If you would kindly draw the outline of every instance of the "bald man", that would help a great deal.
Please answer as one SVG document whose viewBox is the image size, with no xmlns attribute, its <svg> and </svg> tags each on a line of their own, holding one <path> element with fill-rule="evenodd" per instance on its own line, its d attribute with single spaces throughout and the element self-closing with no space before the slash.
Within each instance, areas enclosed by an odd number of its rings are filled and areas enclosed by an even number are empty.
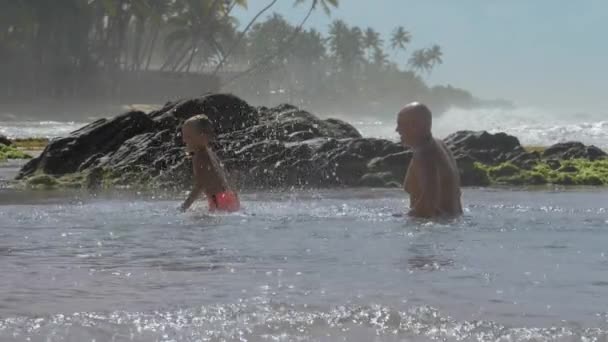
<svg viewBox="0 0 608 342">
<path fill-rule="evenodd" d="M 459 170 L 452 154 L 443 141 L 434 138 L 431 133 L 432 123 L 432 115 L 430 111 L 425 105 L 416 102 L 408 105 L 399 112 L 397 122 L 397 131 L 401 138 L 401 143 L 413 149 L 413 157 L 408 168 L 404 183 L 404 190 L 410 194 L 410 209 L 409 216 L 424 218 L 453 218 L 462 214 L 460 183 Z"/>
</svg>

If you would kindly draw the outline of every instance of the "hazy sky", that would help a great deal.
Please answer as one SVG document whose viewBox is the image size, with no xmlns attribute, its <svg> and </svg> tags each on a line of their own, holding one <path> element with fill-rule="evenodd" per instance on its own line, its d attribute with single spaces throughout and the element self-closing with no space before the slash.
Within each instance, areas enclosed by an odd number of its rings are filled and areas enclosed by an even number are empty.
<svg viewBox="0 0 608 342">
<path fill-rule="evenodd" d="M 446 83 L 465 88 L 482 98 L 507 98 L 522 104 L 552 107 L 564 106 L 571 110 L 605 111 L 608 107 L 608 0 L 341 0 L 340 5 L 328 18 L 320 9 L 313 15 L 308 24 L 325 32 L 331 20 L 340 19 L 363 28 L 370 26 L 381 32 L 386 40 L 394 27 L 402 25 L 413 34 L 411 49 L 426 47 L 437 42 L 444 50 L 444 64 L 436 69 L 429 79 L 431 83 Z M 304 16 L 307 4 L 294 8 L 294 0 L 279 0 L 274 11 L 284 14 L 289 21 L 296 22 Z M 249 11 L 239 11 L 240 21 L 245 22 L 271 0 L 249 0 Z M 407 56 L 399 54 L 404 62 Z"/>
</svg>

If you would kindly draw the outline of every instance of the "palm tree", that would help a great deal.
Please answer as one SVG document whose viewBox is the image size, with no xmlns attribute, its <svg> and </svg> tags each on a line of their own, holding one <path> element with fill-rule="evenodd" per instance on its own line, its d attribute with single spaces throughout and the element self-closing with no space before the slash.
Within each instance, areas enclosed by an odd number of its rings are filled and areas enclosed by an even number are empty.
<svg viewBox="0 0 608 342">
<path fill-rule="evenodd" d="M 443 53 L 440 46 L 435 44 L 430 48 L 426 50 L 426 57 L 430 64 L 431 65 L 431 69 L 438 65 L 442 64 L 443 62 L 442 58 L 443 54 Z"/>
<path fill-rule="evenodd" d="M 358 27 L 350 28 L 343 20 L 336 20 L 331 24 L 329 32 L 329 46 L 331 54 L 342 71 L 352 72 L 355 65 L 363 59 L 363 35 L 361 31 Z"/>
<path fill-rule="evenodd" d="M 319 64 L 326 55 L 326 49 L 324 44 L 324 40 L 320 32 L 314 29 L 310 29 L 299 34 L 294 43 L 294 45 L 288 58 L 291 59 L 297 60 L 309 66 Z"/>
<path fill-rule="evenodd" d="M 297 6 L 308 1 L 312 3 L 306 15 L 296 27 L 289 38 L 279 47 L 278 55 L 283 54 L 286 48 L 290 47 L 294 41 L 301 32 L 303 27 L 315 9 L 319 6 L 323 8 L 324 12 L 328 15 L 330 14 L 331 7 L 338 7 L 339 3 L 339 0 L 295 0 L 294 6 Z M 236 75 L 227 81 L 226 84 L 230 84 L 239 78 L 248 74 L 266 65 L 275 58 L 275 55 L 270 54 L 256 62 L 246 70 Z"/>
<path fill-rule="evenodd" d="M 428 53 L 426 49 L 420 49 L 413 52 L 411 57 L 409 58 L 408 63 L 414 71 L 418 72 L 425 71 L 429 72 L 432 67 L 430 62 L 428 58 Z"/>
<path fill-rule="evenodd" d="M 223 48 L 219 42 L 218 34 L 232 29 L 234 24 L 234 19 L 225 12 L 226 7 L 219 6 L 220 0 L 181 0 L 173 5 L 177 7 L 177 14 L 167 20 L 173 29 L 166 37 L 166 45 L 180 52 L 177 54 L 172 54 L 163 67 L 164 68 L 172 65 L 173 70 L 179 71 L 184 70 L 189 71 L 196 55 L 203 50 L 208 50 L 203 54 L 208 56 L 210 50 L 212 55 L 218 55 L 221 57 L 224 53 Z M 247 3 L 240 1 L 236 4 L 243 6 Z"/>
<path fill-rule="evenodd" d="M 375 52 L 380 49 L 383 43 L 382 39 L 380 38 L 380 34 L 370 27 L 368 27 L 364 33 L 363 40 L 363 44 L 368 54 L 368 61 L 371 61 Z"/>
<path fill-rule="evenodd" d="M 384 53 L 382 49 L 378 48 L 379 49 L 375 49 L 373 55 L 372 60 L 374 65 L 378 67 L 383 67 L 389 62 L 388 57 L 388 55 Z"/>
<path fill-rule="evenodd" d="M 132 0 L 131 6 L 133 7 L 132 13 L 135 24 L 133 54 L 131 69 L 138 70 L 141 64 L 142 54 L 146 24 L 149 18 L 151 18 L 153 13 L 152 1 L 148 0 Z"/>
<path fill-rule="evenodd" d="M 225 55 L 223 57 L 217 65 L 212 74 L 215 75 L 219 72 L 226 62 L 227 60 L 235 51 L 243 41 L 249 31 L 261 15 L 267 11 L 276 4 L 277 0 L 273 0 L 258 12 L 250 21 L 246 26 L 239 34 L 237 38 L 235 39 Z"/>
<path fill-rule="evenodd" d="M 311 9 L 313 9 L 314 10 L 319 4 L 323 9 L 327 16 L 331 13 L 331 8 L 337 8 L 339 5 L 339 0 L 312 0 L 311 5 Z M 301 4 L 304 3 L 310 0 L 296 0 L 295 3 L 296 6 Z"/>
<path fill-rule="evenodd" d="M 281 15 L 275 13 L 270 18 L 263 22 L 253 26 L 248 37 L 250 44 L 248 48 L 249 56 L 253 61 L 264 57 L 268 55 L 272 55 L 272 64 L 277 66 L 284 63 L 284 56 L 278 53 L 282 43 L 290 37 L 294 29 Z"/>
<path fill-rule="evenodd" d="M 149 70 L 153 56 L 156 50 L 156 46 L 157 42 L 161 29 L 165 24 L 165 17 L 168 13 L 171 7 L 171 0 L 151 0 L 150 5 L 150 9 L 149 25 L 152 31 L 149 43 L 148 42 L 146 51 L 147 59 L 145 65 L 145 70 Z"/>
<path fill-rule="evenodd" d="M 401 50 L 405 51 L 406 50 L 406 46 L 410 43 L 412 38 L 411 34 L 407 31 L 405 30 L 403 26 L 399 26 L 393 31 L 391 39 L 391 47 L 396 50 L 398 49 Z"/>
</svg>

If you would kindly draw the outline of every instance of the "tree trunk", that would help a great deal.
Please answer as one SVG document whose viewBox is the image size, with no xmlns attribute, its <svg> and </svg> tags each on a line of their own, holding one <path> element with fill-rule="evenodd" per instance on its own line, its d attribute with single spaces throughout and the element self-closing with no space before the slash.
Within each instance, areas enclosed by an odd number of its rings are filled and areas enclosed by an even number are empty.
<svg viewBox="0 0 608 342">
<path fill-rule="evenodd" d="M 173 48 L 171 53 L 167 58 L 165 62 L 161 67 L 160 70 L 163 71 L 167 68 L 169 67 L 169 65 L 173 64 L 176 57 L 183 47 L 185 43 L 182 42 L 178 47 L 174 48 Z"/>
<path fill-rule="evenodd" d="M 240 33 L 235 42 L 229 49 L 227 53 L 223 57 L 218 64 L 214 70 L 212 74 L 216 75 L 223 66 L 228 58 L 231 56 L 234 50 L 240 43 L 246 34 L 253 25 L 261 15 L 271 8 L 279 0 L 272 0 L 269 4 L 256 14 L 256 16 L 252 19 L 241 33 Z"/>
<path fill-rule="evenodd" d="M 172 70 L 174 72 L 179 71 L 177 70 L 183 69 L 182 63 L 184 63 L 184 60 L 188 57 L 188 53 L 191 52 L 191 48 L 187 48 L 182 52 L 181 57 L 178 58 L 173 65 Z"/>
<path fill-rule="evenodd" d="M 141 66 L 141 56 L 143 41 L 145 30 L 145 18 L 136 16 L 135 18 L 136 22 L 135 33 L 135 37 L 132 66 L 132 71 L 136 71 L 140 70 Z"/>
<path fill-rule="evenodd" d="M 155 26 L 153 33 L 152 39 L 149 46 L 148 51 L 147 59 L 146 63 L 145 70 L 148 71 L 150 67 L 151 61 L 155 52 L 156 43 L 159 35 L 160 30 L 159 26 Z"/>
<path fill-rule="evenodd" d="M 307 14 L 300 23 L 287 40 L 287 41 L 282 44 L 277 52 L 277 53 L 267 56 L 246 70 L 236 75 L 227 81 L 224 85 L 228 85 L 240 78 L 247 75 L 271 61 L 278 56 L 281 56 L 286 48 L 291 44 L 301 31 L 304 25 L 309 18 L 316 6 L 318 0 L 313 0 L 313 3 L 310 8 Z"/>
<path fill-rule="evenodd" d="M 186 73 L 189 73 L 195 56 L 197 51 L 197 42 L 193 42 L 191 50 L 191 52 L 188 63 L 187 62 Z"/>
<path fill-rule="evenodd" d="M 128 29 L 128 25 L 130 20 L 130 13 L 122 9 L 125 0 L 123 0 L 120 7 L 121 11 L 119 15 L 119 22 L 117 34 L 117 49 L 116 53 L 117 63 L 118 68 L 120 71 L 123 60 L 123 53 L 125 58 L 124 61 L 125 66 L 128 64 L 126 59 L 128 52 L 124 47 Z"/>
</svg>

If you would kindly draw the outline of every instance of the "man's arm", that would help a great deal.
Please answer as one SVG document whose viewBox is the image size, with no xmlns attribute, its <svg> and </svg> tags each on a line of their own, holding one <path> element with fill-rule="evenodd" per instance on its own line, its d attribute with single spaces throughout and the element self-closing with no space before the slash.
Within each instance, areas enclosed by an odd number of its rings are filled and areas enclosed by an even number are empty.
<svg viewBox="0 0 608 342">
<path fill-rule="evenodd" d="M 439 183 L 437 166 L 433 159 L 426 156 L 420 158 L 417 171 L 420 193 L 415 198 L 414 202 L 411 206 L 411 211 L 407 214 L 410 216 L 425 218 L 431 218 L 436 216 L 439 200 Z"/>
</svg>

